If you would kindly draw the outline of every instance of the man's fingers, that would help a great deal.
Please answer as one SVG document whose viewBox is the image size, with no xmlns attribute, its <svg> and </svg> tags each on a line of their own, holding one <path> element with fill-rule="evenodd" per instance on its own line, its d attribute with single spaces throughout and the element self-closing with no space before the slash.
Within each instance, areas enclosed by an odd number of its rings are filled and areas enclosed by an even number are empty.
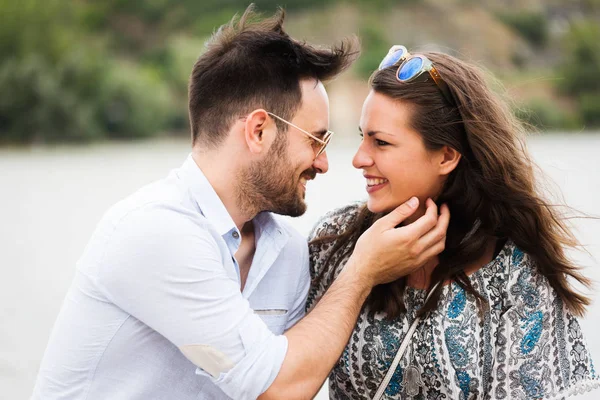
<svg viewBox="0 0 600 400">
<path fill-rule="evenodd" d="M 445 241 L 441 241 L 439 242 L 438 242 L 432 246 L 427 248 L 420 256 L 417 261 L 417 265 L 422 265 L 429 261 L 433 258 L 439 255 L 445 248 Z"/>
<path fill-rule="evenodd" d="M 433 228 L 425 234 L 419 239 L 419 243 L 425 248 L 429 247 L 436 243 L 440 241 L 445 241 L 446 234 L 449 221 L 449 211 L 447 205 L 443 204 L 440 208 L 440 214 L 437 218 L 437 222 Z"/>
<path fill-rule="evenodd" d="M 435 228 L 419 239 L 419 244 L 423 250 L 419 260 L 420 262 L 438 255 L 445 249 L 446 235 L 450 217 L 448 205 L 444 204 L 440 208 L 440 215 Z"/>
<path fill-rule="evenodd" d="M 438 223 L 442 229 L 446 232 L 449 225 L 450 217 L 450 213 L 449 208 L 447 204 L 443 204 L 440 208 L 440 215 L 438 219 Z"/>
<path fill-rule="evenodd" d="M 418 197 L 412 197 L 411 199 L 399 206 L 384 217 L 380 218 L 377 222 L 385 228 L 390 229 L 395 227 L 411 215 L 417 210 L 419 203 Z"/>
<path fill-rule="evenodd" d="M 435 203 L 430 198 L 426 202 L 426 209 L 425 214 L 418 219 L 412 223 L 403 227 L 403 232 L 416 240 L 423 236 L 431 230 L 436 226 L 438 220 L 437 207 Z"/>
</svg>

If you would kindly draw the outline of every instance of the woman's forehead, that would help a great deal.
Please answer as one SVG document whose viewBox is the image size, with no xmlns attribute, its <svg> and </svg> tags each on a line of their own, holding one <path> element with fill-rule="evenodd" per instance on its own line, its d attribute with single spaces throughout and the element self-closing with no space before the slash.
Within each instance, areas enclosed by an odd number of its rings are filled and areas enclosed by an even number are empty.
<svg viewBox="0 0 600 400">
<path fill-rule="evenodd" d="M 375 129 L 389 132 L 399 128 L 408 126 L 408 120 L 411 115 L 411 109 L 406 103 L 395 100 L 385 95 L 371 91 L 364 102 L 360 122 L 360 126 L 363 131 L 367 129 Z"/>
</svg>

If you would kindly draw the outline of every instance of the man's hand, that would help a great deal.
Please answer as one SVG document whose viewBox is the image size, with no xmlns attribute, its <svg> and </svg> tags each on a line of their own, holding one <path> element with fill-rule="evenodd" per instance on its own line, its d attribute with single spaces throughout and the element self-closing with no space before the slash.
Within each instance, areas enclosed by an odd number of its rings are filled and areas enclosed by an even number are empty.
<svg viewBox="0 0 600 400">
<path fill-rule="evenodd" d="M 297 324 L 285 333 L 288 340 L 288 349 L 280 371 L 272 385 L 258 398 L 261 400 L 284 399 L 306 399 L 314 397 L 338 359 L 344 348 L 354 327 L 362 306 L 373 286 L 392 281 L 417 269 L 444 249 L 445 235 L 449 220 L 449 209 L 443 205 L 439 217 L 435 202 L 427 199 L 425 216 L 410 224 L 399 228 L 394 228 L 416 211 L 419 202 L 415 197 L 413 202 L 409 201 L 376 222 L 359 238 L 353 254 L 344 269 L 312 311 Z"/>
<path fill-rule="evenodd" d="M 354 273 L 358 274 L 372 287 L 376 285 L 391 282 L 416 270 L 429 260 L 443 251 L 445 247 L 446 232 L 450 218 L 448 206 L 444 205 L 440 207 L 440 216 L 435 202 L 428 198 L 426 205 L 426 211 L 424 215 L 414 222 L 408 225 L 396 228 L 402 221 L 411 216 L 417 210 L 419 201 L 414 197 L 374 223 L 358 240 L 354 251 L 346 267 L 354 268 Z"/>
</svg>

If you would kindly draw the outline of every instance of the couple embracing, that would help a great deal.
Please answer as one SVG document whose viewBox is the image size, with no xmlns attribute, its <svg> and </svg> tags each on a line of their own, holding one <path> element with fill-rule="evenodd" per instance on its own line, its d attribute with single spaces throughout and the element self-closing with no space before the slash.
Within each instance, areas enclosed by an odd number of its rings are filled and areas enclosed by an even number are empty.
<svg viewBox="0 0 600 400">
<path fill-rule="evenodd" d="M 314 397 L 328 375 L 332 399 L 472 399 L 479 398 L 558 399 L 596 388 L 599 384 L 578 321 L 590 300 L 573 289 L 570 280 L 589 283 L 564 250 L 575 242 L 567 226 L 539 193 L 518 121 L 491 91 L 478 67 L 445 54 L 433 52 L 411 54 L 404 46 L 393 46 L 371 77 L 360 120 L 361 141 L 352 162 L 364 175 L 368 201 L 332 211 L 318 222 L 307 241 L 277 215 L 302 216 L 307 182 L 328 171 L 327 147 L 334 133 L 329 130 L 329 101 L 323 83 L 346 69 L 358 56 L 357 42 L 350 38 L 337 47 L 320 48 L 293 39 L 283 30 L 284 11 L 258 21 L 251 6 L 244 15 L 219 28 L 192 69 L 189 86 L 189 111 L 192 133 L 192 151 L 181 167 L 116 204 L 104 215 L 77 265 L 76 273 L 51 335 L 34 390 L 32 399 L 308 399 Z"/>
</svg>

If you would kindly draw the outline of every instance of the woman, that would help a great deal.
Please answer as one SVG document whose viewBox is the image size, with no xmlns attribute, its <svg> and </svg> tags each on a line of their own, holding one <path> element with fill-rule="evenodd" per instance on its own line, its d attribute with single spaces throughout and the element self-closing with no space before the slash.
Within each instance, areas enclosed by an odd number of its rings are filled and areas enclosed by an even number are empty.
<svg viewBox="0 0 600 400">
<path fill-rule="evenodd" d="M 398 281 L 376 287 L 365 304 L 344 353 L 330 375 L 330 397 L 337 399 L 372 399 L 391 366 L 389 385 L 383 384 L 383 398 L 466 399 L 482 398 L 559 399 L 600 386 L 577 319 L 590 301 L 572 288 L 569 279 L 588 286 L 589 282 L 564 254 L 564 247 L 577 244 L 556 210 L 542 199 L 535 184 L 532 165 L 521 136 L 522 129 L 505 105 L 494 96 L 477 67 L 441 53 L 409 54 L 403 46 L 394 46 L 370 79 L 371 91 L 363 106 L 360 126 L 363 139 L 352 164 L 364 172 L 368 203 L 348 206 L 326 215 L 311 234 L 311 270 L 313 282 L 306 308 L 311 309 L 343 268 L 358 238 L 374 221 L 415 195 L 422 205 L 407 224 L 423 215 L 427 200 L 449 206 L 451 215 L 444 252 L 433 263 Z M 415 318 L 415 331 L 408 334 L 407 346 L 396 367 L 391 363 Z"/>
</svg>

